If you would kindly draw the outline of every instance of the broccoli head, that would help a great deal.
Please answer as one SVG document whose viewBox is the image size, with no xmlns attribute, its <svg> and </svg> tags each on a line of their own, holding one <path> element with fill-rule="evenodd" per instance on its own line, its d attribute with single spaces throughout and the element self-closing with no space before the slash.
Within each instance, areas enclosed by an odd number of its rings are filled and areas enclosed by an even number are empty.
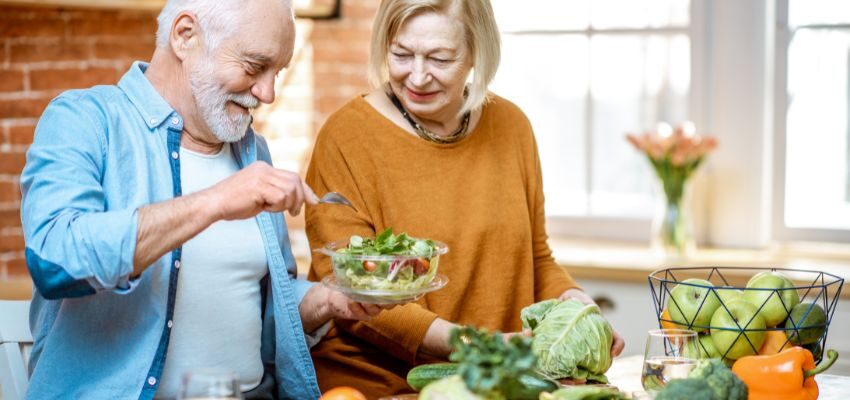
<svg viewBox="0 0 850 400">
<path fill-rule="evenodd" d="M 739 378 L 719 359 L 708 359 L 706 360 L 700 360 L 695 369 L 690 372 L 689 378 L 703 380 L 710 386 L 714 393 L 714 398 L 720 400 L 746 400 L 748 396 L 747 385 Z"/>
<path fill-rule="evenodd" d="M 684 379 L 677 379 L 670 381 L 664 389 L 658 393 L 654 400 L 715 400 L 716 398 L 713 390 L 705 380 L 690 378 Z"/>
</svg>

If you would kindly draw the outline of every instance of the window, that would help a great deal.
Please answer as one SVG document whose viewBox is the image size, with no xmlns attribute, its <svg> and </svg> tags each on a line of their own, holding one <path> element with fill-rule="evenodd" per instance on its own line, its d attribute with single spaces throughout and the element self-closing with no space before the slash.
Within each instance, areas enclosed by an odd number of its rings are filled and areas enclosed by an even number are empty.
<svg viewBox="0 0 850 400">
<path fill-rule="evenodd" d="M 595 236 L 639 238 L 648 234 L 648 221 L 654 205 L 654 177 L 645 159 L 625 141 L 624 134 L 652 129 L 659 121 L 678 123 L 689 118 L 690 60 L 690 0 L 540 0 L 533 2 L 494 0 L 493 6 L 502 34 L 502 62 L 491 90 L 520 106 L 531 120 L 538 142 L 543 170 L 547 212 L 551 220 L 550 229 L 553 233 L 588 234 L 587 228 L 601 229 Z M 637 227 L 631 232 L 623 226 Z"/>
<path fill-rule="evenodd" d="M 850 240 L 850 3 L 845 0 L 789 0 L 780 2 L 777 47 L 778 70 L 777 141 L 778 158 L 776 200 L 778 205 L 775 225 L 777 236 L 786 239 L 825 240 Z"/>
</svg>

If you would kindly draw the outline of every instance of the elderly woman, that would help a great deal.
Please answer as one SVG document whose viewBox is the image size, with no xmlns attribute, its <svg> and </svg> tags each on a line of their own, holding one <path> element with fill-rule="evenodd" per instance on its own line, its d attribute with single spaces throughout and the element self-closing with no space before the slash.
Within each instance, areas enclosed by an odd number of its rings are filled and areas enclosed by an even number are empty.
<svg viewBox="0 0 850 400">
<path fill-rule="evenodd" d="M 544 299 L 571 297 L 591 302 L 566 271 L 555 263 L 547 243 L 541 171 L 531 124 L 516 105 L 486 91 L 500 60 L 499 34 L 489 0 L 383 0 L 376 16 L 371 44 L 370 79 L 375 89 L 364 96 L 357 96 L 332 115 L 320 131 L 306 181 L 319 192 L 338 191 L 350 198 L 357 211 L 344 207 L 320 205 L 307 208 L 307 234 L 313 248 L 354 235 L 370 236 L 391 227 L 417 237 L 446 241 L 451 251 L 441 259 L 440 272 L 448 276 L 450 284 L 418 301 L 390 310 L 367 322 L 339 321 L 312 353 L 320 386 L 323 390 L 342 385 L 355 386 L 371 398 L 410 390 L 404 379 L 412 365 L 444 358 L 450 351 L 447 341 L 450 329 L 457 325 L 473 325 L 506 332 L 521 330 L 520 309 Z M 329 258 L 315 256 L 309 276 L 315 280 L 332 273 Z M 612 354 L 622 352 L 623 342 L 616 334 Z"/>
</svg>

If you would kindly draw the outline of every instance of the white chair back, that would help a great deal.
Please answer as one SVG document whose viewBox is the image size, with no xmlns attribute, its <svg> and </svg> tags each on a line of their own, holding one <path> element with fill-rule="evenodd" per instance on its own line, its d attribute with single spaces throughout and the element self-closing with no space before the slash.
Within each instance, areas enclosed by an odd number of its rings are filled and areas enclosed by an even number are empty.
<svg viewBox="0 0 850 400">
<path fill-rule="evenodd" d="M 28 383 L 28 360 L 33 341 L 29 326 L 29 315 L 30 301 L 0 300 L 0 399 L 9 400 L 17 400 L 24 399 Z"/>
</svg>

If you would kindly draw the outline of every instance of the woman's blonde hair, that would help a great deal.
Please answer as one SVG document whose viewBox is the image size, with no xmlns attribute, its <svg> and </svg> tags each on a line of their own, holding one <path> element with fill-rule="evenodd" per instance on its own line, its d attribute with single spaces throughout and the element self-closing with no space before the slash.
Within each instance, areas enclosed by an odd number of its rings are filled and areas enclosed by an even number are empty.
<svg viewBox="0 0 850 400">
<path fill-rule="evenodd" d="M 374 88 L 382 86 L 389 80 L 388 65 L 388 55 L 391 42 L 408 18 L 423 12 L 437 12 L 456 17 L 463 26 L 467 47 L 471 54 L 473 69 L 473 79 L 466 99 L 460 113 L 479 109 L 487 99 L 487 89 L 496 73 L 500 59 L 500 36 L 491 5 L 489 0 L 383 0 L 378 10 L 373 26 L 370 48 L 369 73 L 369 82 Z"/>
</svg>

